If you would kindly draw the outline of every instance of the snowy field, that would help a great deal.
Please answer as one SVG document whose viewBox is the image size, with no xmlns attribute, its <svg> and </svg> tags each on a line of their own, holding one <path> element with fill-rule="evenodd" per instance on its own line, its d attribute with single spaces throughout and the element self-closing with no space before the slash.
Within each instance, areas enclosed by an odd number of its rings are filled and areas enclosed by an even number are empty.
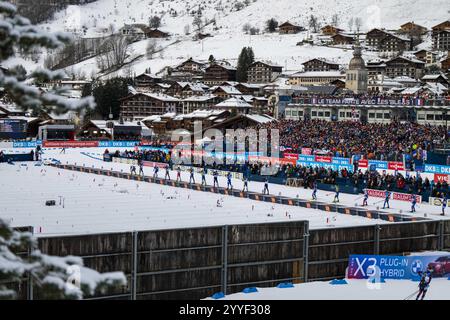
<svg viewBox="0 0 450 320">
<path fill-rule="evenodd" d="M 348 285 L 332 285 L 328 282 L 314 282 L 296 285 L 292 288 L 257 288 L 258 292 L 254 293 L 239 293 L 226 296 L 220 300 L 403 300 L 418 290 L 418 282 L 406 280 L 385 280 L 385 283 L 370 283 L 366 280 L 347 280 Z M 431 283 L 430 288 L 427 293 L 425 300 L 450 300 L 450 281 L 445 278 L 441 279 L 434 278 Z M 415 300 L 415 295 L 407 300 Z"/>
<path fill-rule="evenodd" d="M 0 211 L 0 215 L 10 221 L 13 226 L 33 226 L 38 236 L 161 229 L 252 223 L 275 222 L 294 220 L 308 220 L 312 229 L 356 225 L 369 225 L 388 222 L 303 208 L 274 204 L 178 188 L 71 171 L 43 166 L 34 166 L 34 162 L 14 165 L 0 164 L 0 192 L 4 197 Z M 46 149 L 43 158 L 55 158 L 64 163 L 129 172 L 129 165 L 116 163 L 108 163 L 100 161 L 104 148 L 90 148 L 88 149 L 67 149 L 65 154 L 60 154 L 60 149 Z M 271 194 L 310 199 L 312 190 L 276 185 L 269 185 Z M 417 209 L 416 216 L 441 219 L 440 208 L 422 204 Z M 409 203 L 391 200 L 391 208 L 385 212 L 409 214 Z M 361 204 L 362 200 L 355 195 L 341 194 L 341 204 L 352 206 Z M 331 203 L 334 195 L 318 190 L 318 201 Z M 249 182 L 249 191 L 262 192 L 263 183 Z M 381 204 L 373 204 L 381 199 L 369 198 L 370 209 L 376 209 Z M 233 179 L 233 187 L 240 190 L 243 185 L 242 181 Z M 53 207 L 45 206 L 45 200 L 55 200 L 57 205 Z M 144 173 L 148 176 L 153 175 L 153 168 L 147 166 Z M 226 186 L 226 177 L 219 177 L 220 186 Z M 189 174 L 182 171 L 182 179 L 189 182 Z M 28 152 L 30 149 L 15 149 L 14 152 Z M 207 176 L 207 183 L 213 185 L 212 176 Z M 196 182 L 202 181 L 200 175 L 196 174 Z M 175 179 L 176 173 L 171 171 L 171 178 Z M 160 170 L 159 176 L 164 176 L 164 170 Z M 217 207 L 218 200 L 222 203 L 222 207 Z"/>
</svg>

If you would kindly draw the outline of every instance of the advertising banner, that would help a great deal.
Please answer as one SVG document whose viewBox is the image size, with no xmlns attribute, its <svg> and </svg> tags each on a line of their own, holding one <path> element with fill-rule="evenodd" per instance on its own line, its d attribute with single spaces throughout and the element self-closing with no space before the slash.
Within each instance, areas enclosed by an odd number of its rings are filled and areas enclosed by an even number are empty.
<svg viewBox="0 0 450 320">
<path fill-rule="evenodd" d="M 442 206 L 443 200 L 442 198 L 430 197 L 429 198 L 429 204 L 435 206 Z M 450 200 L 447 200 L 447 207 L 449 206 L 450 202 Z"/>
<path fill-rule="evenodd" d="M 362 159 L 358 161 L 358 168 L 365 169 L 363 168 L 368 168 L 368 165 L 369 163 L 367 159 Z"/>
<path fill-rule="evenodd" d="M 12 147 L 15 148 L 36 148 L 38 144 L 39 145 L 42 145 L 42 141 L 40 140 L 36 140 L 38 141 L 15 141 L 12 143 Z"/>
<path fill-rule="evenodd" d="M 312 155 L 312 148 L 302 148 L 301 150 L 301 154 L 304 155 Z"/>
<path fill-rule="evenodd" d="M 134 159 L 121 158 L 113 157 L 112 160 L 112 162 L 117 163 L 119 163 L 131 165 L 138 165 L 138 160 Z"/>
<path fill-rule="evenodd" d="M 315 156 L 309 155 L 300 155 L 299 154 L 298 161 L 305 162 L 315 162 Z"/>
<path fill-rule="evenodd" d="M 375 166 L 375 169 L 378 170 L 386 170 L 390 167 L 388 167 L 388 163 L 387 161 L 383 161 L 372 160 L 368 161 L 369 166 Z"/>
<path fill-rule="evenodd" d="M 83 148 L 98 147 L 98 141 L 44 141 L 43 143 L 43 147 L 48 148 Z"/>
<path fill-rule="evenodd" d="M 298 160 L 299 156 L 298 154 L 290 153 L 284 153 L 284 158 L 289 159 L 293 159 Z"/>
<path fill-rule="evenodd" d="M 332 161 L 332 157 L 330 156 L 326 156 L 317 155 L 315 156 L 315 160 L 316 162 L 331 163 Z"/>
<path fill-rule="evenodd" d="M 115 147 L 120 148 L 125 147 L 130 148 L 135 147 L 138 143 L 139 145 L 139 141 L 99 141 L 98 143 L 98 147 L 112 148 Z"/>
<path fill-rule="evenodd" d="M 438 165 L 429 164 L 425 164 L 424 167 L 424 172 L 428 173 L 443 174 L 449 175 L 450 173 L 450 166 Z"/>
<path fill-rule="evenodd" d="M 434 181 L 435 183 L 442 182 L 440 183 L 447 182 L 448 184 L 449 180 L 449 175 L 445 174 L 434 174 Z"/>
<path fill-rule="evenodd" d="M 396 192 L 390 192 L 390 199 L 408 202 L 411 202 L 411 194 L 402 193 Z M 385 198 L 385 190 L 367 189 L 368 191 L 369 197 L 384 198 Z M 418 195 L 416 195 L 416 199 L 417 203 L 421 203 L 422 201 L 422 196 Z"/>
<path fill-rule="evenodd" d="M 396 170 L 401 171 L 405 170 L 405 168 L 403 162 L 390 162 L 392 161 L 388 162 L 388 169 L 391 170 Z"/>
<path fill-rule="evenodd" d="M 441 254 L 443 255 L 421 256 L 389 256 L 367 255 L 351 255 L 349 259 L 348 271 L 347 275 L 349 279 L 366 279 L 379 276 L 380 278 L 387 279 L 410 280 L 419 276 L 419 273 L 431 268 L 433 277 L 445 277 L 450 275 L 450 254 Z"/>
<path fill-rule="evenodd" d="M 349 158 L 333 157 L 332 159 L 332 163 L 334 164 L 341 165 L 351 165 L 351 159 Z"/>
<path fill-rule="evenodd" d="M 166 168 L 167 164 L 166 163 L 162 163 L 149 161 L 142 161 L 143 166 L 146 167 L 151 167 Z"/>
</svg>

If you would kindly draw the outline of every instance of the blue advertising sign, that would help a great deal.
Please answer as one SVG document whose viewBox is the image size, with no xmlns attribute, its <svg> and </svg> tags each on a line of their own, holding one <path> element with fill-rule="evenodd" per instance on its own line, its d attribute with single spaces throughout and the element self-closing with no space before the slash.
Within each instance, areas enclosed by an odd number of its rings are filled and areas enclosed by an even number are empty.
<svg viewBox="0 0 450 320">
<path fill-rule="evenodd" d="M 315 162 L 315 156 L 313 155 L 299 155 L 298 160 L 298 161 L 307 162 Z"/>
<path fill-rule="evenodd" d="M 373 165 L 378 170 L 387 170 L 388 168 L 388 162 L 386 161 L 370 160 L 368 161 L 369 167 Z"/>
<path fill-rule="evenodd" d="M 136 144 L 139 144 L 139 141 L 99 141 L 99 142 L 98 146 L 101 147 L 109 148 L 118 147 L 118 148 L 123 147 L 131 148 L 136 146 Z"/>
<path fill-rule="evenodd" d="M 439 165 L 429 164 L 425 164 L 424 167 L 424 172 L 428 173 L 445 174 L 450 174 L 450 166 Z"/>
<path fill-rule="evenodd" d="M 350 158 L 334 157 L 332 158 L 332 162 L 333 164 L 342 165 L 351 165 L 351 160 Z"/>
<path fill-rule="evenodd" d="M 342 164 L 342 165 L 330 163 L 323 162 L 309 161 L 304 161 L 298 160 L 296 165 L 307 167 L 316 167 L 331 168 L 332 170 L 339 171 L 345 169 L 349 171 L 353 171 L 353 166 L 351 165 Z"/>
<path fill-rule="evenodd" d="M 348 278 L 359 279 L 367 279 L 376 276 L 385 279 L 391 279 L 406 280 L 416 278 L 422 272 L 428 269 L 432 270 L 433 277 L 445 277 L 450 275 L 450 254 L 441 254 L 443 255 L 423 256 L 389 256 L 367 255 L 351 255 L 349 259 L 348 272 Z"/>
<path fill-rule="evenodd" d="M 39 145 L 42 145 L 42 141 L 40 140 L 36 140 L 38 141 L 14 141 L 13 144 L 13 148 L 36 148 L 38 144 Z"/>
</svg>

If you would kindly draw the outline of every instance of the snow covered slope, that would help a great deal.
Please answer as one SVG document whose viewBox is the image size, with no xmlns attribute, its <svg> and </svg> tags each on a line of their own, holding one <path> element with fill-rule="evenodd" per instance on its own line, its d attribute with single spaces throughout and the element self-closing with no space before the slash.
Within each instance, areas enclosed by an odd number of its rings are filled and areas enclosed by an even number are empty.
<svg viewBox="0 0 450 320">
<path fill-rule="evenodd" d="M 361 17 L 362 23 L 361 29 L 365 31 L 373 27 L 382 27 L 397 29 L 401 24 L 412 20 L 425 26 L 430 27 L 448 18 L 450 6 L 447 0 L 305 0 L 250 0 L 245 7 L 237 12 L 235 5 L 241 0 L 171 0 L 101 0 L 82 6 L 71 6 L 56 15 L 54 21 L 42 25 L 42 28 L 53 31 L 67 31 L 83 37 L 96 37 L 104 35 L 105 30 L 111 26 L 117 31 L 125 24 L 138 23 L 148 23 L 149 17 L 156 15 L 162 17 L 161 29 L 172 34 L 171 40 L 158 40 L 158 45 L 164 49 L 150 61 L 144 57 L 133 63 L 126 71 L 121 70 L 108 76 L 123 75 L 127 73 L 141 73 L 150 68 L 154 74 L 167 65 L 175 65 L 190 57 L 198 59 L 207 59 L 211 53 L 218 59 L 226 59 L 234 62 L 243 46 L 253 46 L 257 59 L 271 61 L 283 66 L 287 70 L 299 70 L 302 62 L 314 57 L 326 58 L 342 64 L 347 64 L 352 55 L 351 50 L 339 49 L 326 47 L 296 46 L 296 43 L 309 36 L 308 32 L 292 35 L 265 34 L 250 36 L 243 33 L 242 26 L 247 23 L 264 31 L 265 21 L 273 17 L 281 23 L 287 21 L 307 27 L 310 15 L 315 15 L 322 26 L 331 22 L 333 15 L 338 14 L 340 27 L 348 30 L 348 20 Z M 209 33 L 214 36 L 197 42 L 192 39 L 194 32 L 192 12 L 197 12 L 201 9 L 203 23 L 215 20 L 215 23 L 207 23 L 202 32 Z M 75 73 L 89 76 L 98 72 L 95 58 L 68 68 Z M 148 40 L 135 43 L 132 49 L 135 56 L 144 54 Z M 190 26 L 190 33 L 185 35 L 185 26 Z M 372 54 L 366 54 L 367 60 L 375 56 Z M 28 69 L 32 67 L 27 63 Z"/>
<path fill-rule="evenodd" d="M 425 26 L 430 27 L 448 18 L 450 6 L 447 0 L 301 0 L 250 0 L 248 6 L 238 11 L 235 7 L 236 3 L 245 1 L 233 0 L 228 1 L 222 0 L 127 0 L 123 1 L 115 0 L 100 0 L 84 6 L 72 6 L 56 15 L 55 19 L 51 24 L 43 25 L 53 30 L 79 31 L 84 27 L 88 29 L 87 35 L 93 35 L 103 28 L 107 28 L 112 24 L 118 29 L 125 23 L 148 23 L 149 17 L 155 15 L 162 16 L 163 28 L 173 33 L 183 34 L 185 24 L 192 24 L 191 12 L 201 8 L 202 14 L 202 19 L 216 19 L 217 25 L 221 33 L 242 34 L 242 24 L 249 23 L 263 30 L 266 20 L 273 17 L 281 23 L 288 20 L 306 27 L 311 14 L 317 16 L 321 24 L 330 23 L 333 15 L 338 14 L 341 27 L 347 28 L 348 19 L 360 17 L 363 21 L 362 31 L 375 27 L 398 28 L 401 24 L 412 20 Z M 177 16 L 172 16 L 175 11 Z"/>
<path fill-rule="evenodd" d="M 366 280 L 347 280 L 348 285 L 332 285 L 328 282 L 314 282 L 295 285 L 294 288 L 258 288 L 258 292 L 254 293 L 239 293 L 226 296 L 223 300 L 404 300 L 418 290 L 418 282 L 406 280 L 388 280 L 384 283 L 370 283 Z M 432 282 L 430 288 L 427 293 L 425 300 L 446 300 L 450 299 L 450 281 L 445 278 L 435 278 Z M 415 300 L 415 294 L 414 296 L 406 300 Z"/>
</svg>

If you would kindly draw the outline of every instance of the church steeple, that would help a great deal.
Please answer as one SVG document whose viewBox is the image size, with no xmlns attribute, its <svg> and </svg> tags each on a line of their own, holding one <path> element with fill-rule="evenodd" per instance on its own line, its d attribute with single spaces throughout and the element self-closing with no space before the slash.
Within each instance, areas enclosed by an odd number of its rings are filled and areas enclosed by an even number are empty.
<svg viewBox="0 0 450 320">
<path fill-rule="evenodd" d="M 365 61 L 362 57 L 362 48 L 359 39 L 359 32 L 356 36 L 356 38 L 354 46 L 353 57 L 350 61 L 349 66 L 347 73 L 346 80 L 346 88 L 358 94 L 362 93 L 367 92 L 367 73 Z"/>
</svg>

